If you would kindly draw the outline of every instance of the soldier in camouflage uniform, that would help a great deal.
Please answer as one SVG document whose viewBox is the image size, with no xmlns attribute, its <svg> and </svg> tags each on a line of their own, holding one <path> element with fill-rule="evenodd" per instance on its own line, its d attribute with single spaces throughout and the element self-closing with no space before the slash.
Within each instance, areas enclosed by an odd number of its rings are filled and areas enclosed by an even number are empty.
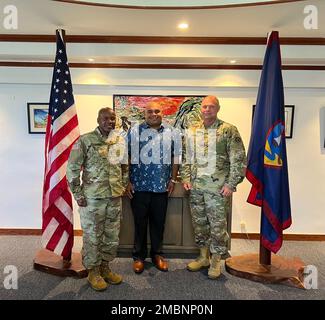
<svg viewBox="0 0 325 320">
<path fill-rule="evenodd" d="M 116 118 L 115 112 L 109 108 L 102 108 L 98 114 L 98 126 L 94 131 L 80 136 L 72 148 L 67 167 L 67 179 L 71 190 L 80 208 L 80 218 L 83 231 L 83 246 L 82 253 L 84 266 L 88 269 L 88 280 L 92 288 L 96 290 L 105 290 L 108 284 L 119 284 L 122 280 L 121 276 L 111 271 L 108 263 L 115 258 L 119 241 L 121 210 L 121 198 L 128 183 L 128 166 L 123 164 L 122 158 L 125 151 L 125 140 L 115 128 Z M 82 185 L 79 181 L 82 170 Z"/>
<path fill-rule="evenodd" d="M 186 131 L 185 138 L 185 147 L 186 155 L 183 159 L 181 170 L 182 181 L 186 190 L 190 190 L 190 202 L 195 241 L 200 249 L 200 256 L 194 261 L 188 264 L 187 268 L 191 271 L 197 271 L 202 268 L 210 266 L 208 274 L 209 278 L 216 279 L 221 275 L 221 256 L 227 253 L 227 246 L 230 236 L 227 231 L 227 213 L 230 209 L 230 197 L 245 176 L 246 158 L 243 142 L 236 127 L 217 118 L 217 114 L 220 108 L 218 99 L 213 96 L 208 96 L 203 99 L 201 106 L 202 124 L 195 123 L 193 127 Z"/>
</svg>

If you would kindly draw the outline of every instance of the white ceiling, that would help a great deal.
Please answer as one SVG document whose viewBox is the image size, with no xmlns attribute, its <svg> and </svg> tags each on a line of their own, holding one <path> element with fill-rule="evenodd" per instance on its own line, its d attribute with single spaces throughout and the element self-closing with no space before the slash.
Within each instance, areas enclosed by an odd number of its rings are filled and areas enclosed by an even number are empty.
<svg viewBox="0 0 325 320">
<path fill-rule="evenodd" d="M 245 7 L 208 9 L 168 10 L 146 9 L 133 9 L 102 7 L 43 0 L 1 0 L 0 3 L 15 5 L 18 10 L 18 30 L 6 30 L 1 23 L 0 33 L 35 34 L 54 34 L 56 28 L 61 27 L 67 30 L 67 34 L 117 35 L 144 36 L 202 36 L 225 37 L 264 37 L 270 30 L 275 29 L 279 30 L 282 37 L 325 37 L 325 0 L 304 1 Z M 305 16 L 303 12 L 304 7 L 309 4 L 317 5 L 319 16 L 319 30 L 306 30 L 303 23 Z M 187 21 L 191 27 L 185 31 L 178 30 L 177 26 L 180 21 Z"/>
<path fill-rule="evenodd" d="M 264 0 L 217 0 L 219 1 L 213 0 L 176 0 L 178 1 L 172 0 L 70 0 L 72 1 L 88 3 L 100 4 L 113 5 L 135 6 L 150 7 L 184 7 L 211 6 L 220 5 L 218 6 L 227 5 L 232 5 L 250 3 L 267 2 Z M 277 0 L 267 0 L 270 2 L 279 1 Z"/>
<path fill-rule="evenodd" d="M 49 34 L 54 35 L 57 28 L 64 28 L 68 35 L 108 35 L 141 36 L 199 36 L 222 37 L 265 37 L 270 30 L 278 30 L 281 37 L 325 37 L 325 0 L 302 1 L 287 3 L 235 8 L 172 10 L 115 8 L 83 5 L 46 0 L 11 0 L 9 4 L 17 6 L 18 12 L 18 30 L 6 30 L 0 23 L 0 34 Z M 237 64 L 261 64 L 264 56 L 265 46 L 197 45 L 158 45 L 67 43 L 67 50 L 70 62 L 88 62 L 88 58 L 94 58 L 96 63 L 170 63 L 207 64 L 229 64 L 231 59 L 237 60 Z M 0 61 L 53 61 L 55 50 L 55 43 L 30 43 L 0 42 Z M 325 65 L 325 46 L 281 46 L 283 64 Z M 303 22 L 305 17 L 303 10 L 308 3 L 317 6 L 319 16 L 318 21 L 319 25 L 317 30 L 305 30 Z M 188 30 L 182 31 L 177 28 L 177 24 L 182 21 L 187 21 L 190 26 Z M 0 0 L 0 13 L 2 4 L 7 5 L 8 1 Z"/>
<path fill-rule="evenodd" d="M 71 1 L 88 3 L 97 4 L 116 5 L 121 6 L 135 6 L 140 7 L 138 6 L 147 7 L 187 7 L 210 6 L 214 6 L 218 5 L 219 6 L 231 5 L 246 4 L 267 2 L 264 0 L 217 0 L 219 1 L 213 0 L 177 0 L 179 1 L 171 0 L 71 0 Z M 269 2 L 274 2 L 279 0 L 266 0 Z"/>
</svg>

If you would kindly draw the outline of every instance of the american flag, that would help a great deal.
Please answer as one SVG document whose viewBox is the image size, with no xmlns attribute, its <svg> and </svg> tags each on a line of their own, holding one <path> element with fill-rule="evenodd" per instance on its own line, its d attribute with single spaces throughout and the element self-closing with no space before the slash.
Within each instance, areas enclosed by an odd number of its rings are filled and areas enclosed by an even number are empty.
<svg viewBox="0 0 325 320">
<path fill-rule="evenodd" d="M 66 174 L 67 163 L 72 146 L 79 136 L 78 120 L 74 100 L 71 80 L 65 47 L 62 37 L 61 31 L 56 30 L 57 43 L 57 49 L 53 73 L 50 97 L 48 118 L 46 131 L 45 144 L 45 164 L 43 194 L 42 215 L 43 220 L 42 225 L 42 241 L 43 247 L 56 253 L 66 259 L 70 259 L 73 243 L 73 220 L 72 197 L 67 185 Z"/>
</svg>

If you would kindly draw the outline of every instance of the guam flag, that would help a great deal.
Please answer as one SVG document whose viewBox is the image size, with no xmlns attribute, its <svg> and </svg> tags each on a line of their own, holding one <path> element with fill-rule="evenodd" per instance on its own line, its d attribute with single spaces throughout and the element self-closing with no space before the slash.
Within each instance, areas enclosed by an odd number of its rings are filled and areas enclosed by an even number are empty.
<svg viewBox="0 0 325 320">
<path fill-rule="evenodd" d="M 266 51 L 255 110 L 248 154 L 248 162 L 246 176 L 248 180 L 252 183 L 252 188 L 248 197 L 247 202 L 261 207 L 261 241 L 263 246 L 274 253 L 278 251 L 282 244 L 282 232 L 291 225 L 291 213 L 286 151 L 284 112 L 284 97 L 282 76 L 281 69 L 281 58 L 278 32 L 273 31 L 268 37 Z"/>
</svg>

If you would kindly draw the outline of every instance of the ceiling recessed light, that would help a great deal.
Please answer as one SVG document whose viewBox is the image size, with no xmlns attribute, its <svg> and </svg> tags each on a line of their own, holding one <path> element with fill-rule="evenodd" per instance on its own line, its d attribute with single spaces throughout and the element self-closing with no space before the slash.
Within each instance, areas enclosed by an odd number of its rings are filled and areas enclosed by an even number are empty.
<svg viewBox="0 0 325 320">
<path fill-rule="evenodd" d="M 95 60 L 93 58 L 89 58 L 88 60 L 89 62 L 93 62 Z"/>
<path fill-rule="evenodd" d="M 234 60 L 230 60 L 231 65 L 232 64 L 234 64 L 238 61 Z"/>
<path fill-rule="evenodd" d="M 181 22 L 178 26 L 178 28 L 183 29 L 187 29 L 189 27 L 188 23 L 184 22 L 182 24 Z"/>
</svg>

